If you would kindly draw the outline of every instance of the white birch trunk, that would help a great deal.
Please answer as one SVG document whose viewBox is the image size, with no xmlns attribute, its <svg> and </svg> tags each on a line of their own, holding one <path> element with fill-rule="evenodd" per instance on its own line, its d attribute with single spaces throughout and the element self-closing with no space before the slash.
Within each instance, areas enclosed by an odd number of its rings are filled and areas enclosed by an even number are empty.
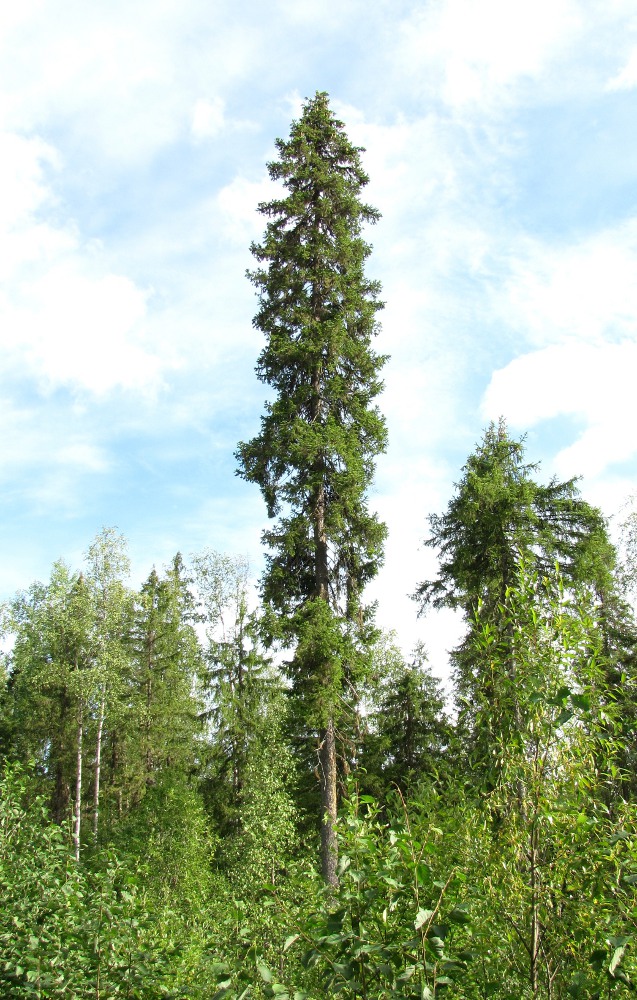
<svg viewBox="0 0 637 1000">
<path fill-rule="evenodd" d="M 80 853 L 81 811 L 82 779 L 83 749 L 83 716 L 82 705 L 80 702 L 77 736 L 77 756 L 76 777 L 75 800 L 75 809 L 73 831 L 73 839 L 75 850 L 75 858 L 79 863 Z"/>
</svg>

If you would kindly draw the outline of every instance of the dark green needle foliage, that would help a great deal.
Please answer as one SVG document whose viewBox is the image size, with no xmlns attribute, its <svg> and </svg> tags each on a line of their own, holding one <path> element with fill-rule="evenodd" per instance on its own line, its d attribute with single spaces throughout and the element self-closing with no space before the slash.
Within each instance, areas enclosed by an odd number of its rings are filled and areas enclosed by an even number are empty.
<svg viewBox="0 0 637 1000">
<path fill-rule="evenodd" d="M 562 483 L 553 478 L 546 486 L 536 480 L 537 465 L 524 462 L 524 443 L 510 438 L 503 420 L 488 427 L 482 442 L 466 462 L 461 479 L 445 513 L 430 517 L 431 534 L 426 544 L 437 549 L 441 560 L 438 578 L 421 584 L 416 595 L 423 606 L 462 608 L 467 625 L 466 637 L 453 654 L 457 692 L 460 708 L 459 722 L 465 733 L 474 766 L 478 746 L 499 738 L 499 724 L 494 723 L 506 691 L 511 695 L 503 714 L 515 728 L 519 711 L 512 623 L 506 608 L 509 592 L 519 584 L 521 565 L 533 570 L 539 578 L 553 577 L 557 563 L 565 585 L 597 593 L 609 586 L 608 542 L 604 520 L 599 510 L 580 498 L 575 478 Z M 477 636 L 486 621 L 499 648 L 498 670 L 494 672 L 490 654 L 483 650 Z M 491 708 L 490 723 L 477 723 L 474 706 L 485 698 Z"/>
<path fill-rule="evenodd" d="M 384 670 L 376 691 L 372 695 L 365 721 L 367 725 L 360 760 L 363 771 L 359 778 L 359 786 L 382 799 L 392 787 L 397 786 L 405 796 L 411 796 L 420 784 L 431 784 L 441 777 L 445 769 L 451 734 L 451 725 L 445 713 L 445 699 L 441 684 L 429 670 L 425 648 L 422 643 L 417 644 L 408 663 L 401 652 L 391 641 L 383 648 Z"/>
<path fill-rule="evenodd" d="M 420 584 L 417 594 L 423 605 L 461 607 L 472 617 L 480 601 L 493 608 L 504 599 L 507 589 L 516 583 L 520 557 L 533 564 L 539 576 L 552 575 L 557 561 L 565 581 L 597 584 L 607 578 L 608 568 L 599 541 L 607 535 L 601 513 L 580 497 L 576 479 L 560 482 L 553 478 L 546 486 L 535 480 L 539 465 L 524 462 L 524 443 L 510 438 L 504 421 L 488 426 L 483 440 L 464 466 L 463 476 L 445 514 L 430 516 L 431 535 L 426 544 L 437 549 L 440 555 L 440 571 L 437 579 Z"/>
<path fill-rule="evenodd" d="M 334 733 L 345 684 L 353 685 L 367 618 L 360 601 L 361 589 L 377 573 L 386 529 L 367 508 L 366 492 L 374 471 L 374 460 L 386 445 L 385 423 L 373 401 L 381 389 L 379 374 L 385 359 L 370 347 L 376 331 L 379 283 L 365 277 L 364 264 L 371 248 L 362 237 L 362 225 L 376 222 L 380 214 L 359 199 L 367 180 L 359 154 L 330 110 L 327 94 L 318 93 L 304 105 L 302 117 L 292 125 L 289 141 L 277 140 L 278 159 L 269 165 L 270 178 L 283 182 L 285 195 L 258 207 L 269 220 L 262 243 L 251 247 L 259 267 L 248 275 L 259 291 L 259 308 L 253 323 L 266 336 L 266 345 L 257 362 L 257 376 L 274 390 L 256 437 L 239 446 L 240 475 L 261 487 L 269 517 L 278 519 L 263 538 L 269 550 L 262 591 L 280 639 L 297 649 L 289 670 L 308 725 L 318 734 L 323 787 L 322 810 L 336 815 L 336 763 Z M 322 853 L 334 852 L 335 840 Z"/>
</svg>

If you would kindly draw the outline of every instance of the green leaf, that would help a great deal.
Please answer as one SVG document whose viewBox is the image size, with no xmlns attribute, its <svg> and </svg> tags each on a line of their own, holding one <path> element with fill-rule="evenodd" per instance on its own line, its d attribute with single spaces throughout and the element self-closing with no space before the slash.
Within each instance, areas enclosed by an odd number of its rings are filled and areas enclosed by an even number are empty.
<svg viewBox="0 0 637 1000">
<path fill-rule="evenodd" d="M 410 980 L 414 976 L 416 969 L 415 965 L 408 965 L 402 974 L 396 977 L 397 981 L 401 981 L 401 982 Z"/>
<path fill-rule="evenodd" d="M 267 965 L 261 961 L 257 961 L 256 965 L 258 970 L 259 974 L 264 982 L 268 983 L 272 983 L 273 979 L 273 975 Z"/>
<path fill-rule="evenodd" d="M 312 968 L 316 965 L 320 957 L 320 953 L 315 949 L 310 949 L 302 956 L 301 961 L 302 966 L 307 969 Z"/>
<path fill-rule="evenodd" d="M 609 974 L 613 977 L 616 970 L 621 962 L 626 950 L 625 945 L 615 948 L 608 969 Z"/>
<path fill-rule="evenodd" d="M 581 694 L 571 694 L 570 697 L 571 703 L 574 708 L 582 710 L 586 712 L 590 711 L 590 699 L 587 695 Z"/>
<path fill-rule="evenodd" d="M 560 713 L 555 721 L 556 726 L 560 727 L 569 721 L 573 716 L 573 712 L 565 707 Z"/>
<path fill-rule="evenodd" d="M 342 908 L 329 915 L 327 922 L 327 929 L 329 933 L 336 933 L 341 931 L 344 919 L 348 910 Z"/>
<path fill-rule="evenodd" d="M 285 952 L 299 939 L 300 935 L 298 934 L 294 934 L 287 937 L 284 943 L 283 950 Z"/>
<path fill-rule="evenodd" d="M 342 963 L 334 963 L 333 966 L 334 970 L 345 979 L 349 981 L 354 979 L 355 974 L 354 970 L 351 965 L 347 961 Z"/>
<path fill-rule="evenodd" d="M 434 916 L 434 911 L 420 908 L 417 913 L 414 923 L 415 930 L 418 930 L 427 922 Z"/>
<path fill-rule="evenodd" d="M 599 948 L 593 951 L 589 959 L 590 964 L 599 972 L 602 968 L 607 956 L 607 950 Z"/>
<path fill-rule="evenodd" d="M 614 844 L 620 841 L 627 840 L 631 839 L 631 834 L 624 830 L 620 830 L 609 836 L 608 841 L 610 844 Z"/>
<path fill-rule="evenodd" d="M 429 880 L 431 876 L 431 870 L 429 866 L 423 863 L 419 863 L 416 867 L 416 877 L 418 885 L 422 885 L 426 884 Z"/>
<path fill-rule="evenodd" d="M 457 924 L 467 924 L 471 922 L 471 917 L 468 911 L 468 905 L 463 903 L 453 908 L 448 915 L 448 919 Z"/>
<path fill-rule="evenodd" d="M 625 947 L 631 939 L 631 935 L 627 935 L 623 936 L 612 936 L 607 939 L 611 947 L 616 948 Z"/>
<path fill-rule="evenodd" d="M 583 972 L 576 972 L 572 980 L 567 989 L 568 995 L 574 999 L 572 1000 L 582 1000 L 587 996 L 589 981 Z"/>
<path fill-rule="evenodd" d="M 558 706 L 563 705 L 567 698 L 569 698 L 571 694 L 570 688 L 566 686 L 562 686 L 558 691 L 554 698 L 548 703 Z"/>
<path fill-rule="evenodd" d="M 444 942 L 443 938 L 437 935 L 427 937 L 426 944 L 427 948 L 438 958 L 442 957 L 444 953 Z"/>
</svg>

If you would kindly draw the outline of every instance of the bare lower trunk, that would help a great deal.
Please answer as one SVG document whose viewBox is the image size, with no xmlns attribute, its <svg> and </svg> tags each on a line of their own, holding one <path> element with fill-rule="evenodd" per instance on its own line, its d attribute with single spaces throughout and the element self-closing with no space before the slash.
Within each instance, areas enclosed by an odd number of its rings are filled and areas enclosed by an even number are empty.
<svg viewBox="0 0 637 1000">
<path fill-rule="evenodd" d="M 337 872 L 338 854 L 338 847 L 335 826 L 337 814 L 337 772 L 335 736 L 333 722 L 329 721 L 327 729 L 322 732 L 319 750 L 319 760 L 322 818 L 321 833 L 321 864 L 323 878 L 328 885 L 336 886 L 338 882 Z"/>
<path fill-rule="evenodd" d="M 103 728 L 105 713 L 105 692 L 103 687 L 102 689 L 96 743 L 96 751 L 94 775 L 93 825 L 93 837 L 96 842 L 98 837 L 99 817 L 100 782 L 101 778 L 101 759 L 102 737 Z"/>
<path fill-rule="evenodd" d="M 327 885 L 337 886 L 338 843 L 335 826 L 337 815 L 337 768 L 335 735 L 333 714 L 330 710 L 326 727 L 319 735 L 319 761 L 321 800 L 321 861 L 322 875 Z M 318 480 L 313 502 L 313 515 L 315 590 L 316 597 L 330 606 L 328 540 L 326 526 L 326 496 L 324 480 L 325 472 L 323 460 L 319 458 L 313 470 Z M 313 375 L 313 397 L 311 405 L 312 422 L 320 421 L 322 408 L 321 371 L 317 368 Z M 322 674 L 322 682 L 333 689 L 331 664 L 317 663 L 314 668 Z M 328 689 L 327 697 L 334 705 L 335 691 Z"/>
<path fill-rule="evenodd" d="M 81 810 L 82 780 L 83 744 L 83 727 L 82 710 L 80 705 L 77 735 L 77 754 L 76 777 L 75 802 L 73 833 L 73 839 L 75 850 L 75 855 L 76 861 L 79 861 L 80 853 Z"/>
</svg>

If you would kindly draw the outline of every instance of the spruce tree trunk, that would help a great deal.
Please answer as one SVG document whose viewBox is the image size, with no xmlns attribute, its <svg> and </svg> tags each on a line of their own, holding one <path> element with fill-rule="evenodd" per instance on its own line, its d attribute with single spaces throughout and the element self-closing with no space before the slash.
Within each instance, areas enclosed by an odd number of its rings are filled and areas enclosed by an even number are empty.
<svg viewBox="0 0 637 1000">
<path fill-rule="evenodd" d="M 332 720 L 321 734 L 321 739 L 319 749 L 319 762 L 322 816 L 321 833 L 321 862 L 322 874 L 326 884 L 334 886 L 338 884 L 337 870 L 338 858 L 338 849 L 335 825 L 337 814 L 337 775 L 335 734 Z"/>
<path fill-rule="evenodd" d="M 335 826 L 337 815 L 337 771 L 334 721 L 330 704 L 330 712 L 326 727 L 319 735 L 319 760 L 321 799 L 321 865 L 323 877 L 327 884 L 335 886 L 337 882 L 338 847 Z M 328 547 L 325 526 L 325 490 L 322 482 L 317 490 L 314 507 L 315 576 L 317 597 L 329 604 L 329 582 Z M 325 664 L 323 669 L 327 686 L 330 686 L 330 664 Z M 327 696 L 331 702 L 332 692 L 328 691 Z M 316 409 L 318 413 L 319 404 L 317 396 Z"/>
</svg>

